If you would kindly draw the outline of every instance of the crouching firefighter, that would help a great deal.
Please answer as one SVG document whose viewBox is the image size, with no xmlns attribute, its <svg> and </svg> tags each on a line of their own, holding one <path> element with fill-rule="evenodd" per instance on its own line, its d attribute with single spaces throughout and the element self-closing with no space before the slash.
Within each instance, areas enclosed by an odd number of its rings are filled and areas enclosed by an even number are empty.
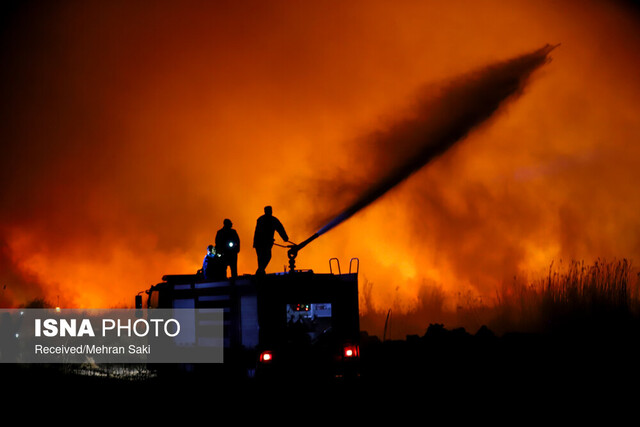
<svg viewBox="0 0 640 427">
<path fill-rule="evenodd" d="M 207 248 L 207 253 L 204 258 L 202 272 L 206 281 L 220 281 L 226 279 L 226 266 L 224 266 L 221 257 L 217 255 L 214 245 L 209 245 Z"/>
</svg>

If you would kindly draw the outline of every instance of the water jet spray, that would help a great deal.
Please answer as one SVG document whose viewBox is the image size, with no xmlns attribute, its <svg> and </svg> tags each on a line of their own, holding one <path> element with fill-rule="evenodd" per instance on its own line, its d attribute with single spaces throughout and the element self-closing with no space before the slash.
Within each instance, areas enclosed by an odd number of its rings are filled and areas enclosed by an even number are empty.
<svg viewBox="0 0 640 427">
<path fill-rule="evenodd" d="M 295 260 L 299 251 L 323 234 L 331 230 L 374 202 L 438 156 L 466 137 L 470 132 L 496 115 L 507 100 L 511 100 L 521 93 L 531 74 L 549 60 L 548 54 L 558 46 L 547 44 L 541 48 L 529 53 L 492 65 L 454 81 L 438 98 L 425 105 L 418 105 L 415 117 L 398 123 L 385 133 L 377 136 L 377 145 L 390 152 L 402 146 L 408 151 L 394 163 L 389 165 L 389 171 L 380 177 L 360 194 L 351 204 L 337 214 L 314 234 L 301 243 L 289 246 L 288 255 L 290 272 L 295 271 Z"/>
</svg>

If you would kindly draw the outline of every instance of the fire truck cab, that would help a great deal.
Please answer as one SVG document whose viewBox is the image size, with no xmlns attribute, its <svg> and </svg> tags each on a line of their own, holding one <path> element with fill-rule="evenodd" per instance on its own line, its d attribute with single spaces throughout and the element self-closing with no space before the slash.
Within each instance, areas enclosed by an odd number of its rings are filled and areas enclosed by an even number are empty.
<svg viewBox="0 0 640 427">
<path fill-rule="evenodd" d="M 204 281 L 202 274 L 166 275 L 163 280 L 146 291 L 148 308 L 176 308 L 223 309 L 224 327 L 224 365 L 251 378 L 264 378 L 288 376 L 321 376 L 329 378 L 358 376 L 359 351 L 358 262 L 355 258 L 351 260 L 348 273 L 338 273 L 317 273 L 299 270 L 263 275 L 242 275 L 233 280 L 213 282 Z M 136 300 L 137 307 L 142 308 L 141 294 Z"/>
</svg>

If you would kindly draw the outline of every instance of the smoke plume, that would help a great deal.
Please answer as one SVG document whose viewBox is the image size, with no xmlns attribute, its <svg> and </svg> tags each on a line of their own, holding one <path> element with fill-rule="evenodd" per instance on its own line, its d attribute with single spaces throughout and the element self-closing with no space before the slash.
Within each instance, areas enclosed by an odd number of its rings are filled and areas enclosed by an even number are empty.
<svg viewBox="0 0 640 427">
<path fill-rule="evenodd" d="M 301 251 L 298 266 L 326 272 L 329 258 L 359 257 L 364 311 L 403 312 L 429 307 L 414 318 L 417 326 L 435 320 L 440 305 L 454 306 L 458 291 L 495 298 L 496 288 L 522 272 L 545 273 L 553 260 L 640 257 L 639 220 L 640 96 L 637 16 L 615 2 L 588 1 L 514 0 L 507 9 L 500 0 L 412 1 L 369 0 L 306 2 L 248 0 L 244 2 L 12 2 L 0 12 L 0 137 L 0 304 L 13 307 L 39 297 L 66 307 L 111 307 L 132 304 L 134 295 L 159 281 L 164 274 L 196 272 L 223 219 L 231 219 L 240 236 L 239 274 L 255 272 L 257 262 L 250 245 L 256 220 L 269 203 L 295 243 L 320 230 L 331 230 Z M 521 55 L 549 41 L 563 43 L 551 66 L 541 66 L 550 56 L 545 49 Z M 275 247 L 269 272 L 286 270 L 287 250 Z"/>
</svg>

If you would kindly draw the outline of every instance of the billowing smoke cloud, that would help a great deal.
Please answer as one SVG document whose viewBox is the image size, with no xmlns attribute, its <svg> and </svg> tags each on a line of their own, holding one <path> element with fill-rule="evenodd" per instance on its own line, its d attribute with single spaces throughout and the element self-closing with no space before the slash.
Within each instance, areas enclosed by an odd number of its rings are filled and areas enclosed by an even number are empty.
<svg viewBox="0 0 640 427">
<path fill-rule="evenodd" d="M 370 0 L 306 2 L 248 0 L 241 2 L 11 2 L 1 8 L 0 42 L 0 284 L 2 304 L 19 304 L 40 296 L 65 306 L 120 306 L 167 274 L 195 272 L 223 219 L 230 218 L 241 236 L 240 273 L 254 273 L 257 264 L 250 243 L 255 220 L 270 203 L 295 243 L 318 231 L 350 206 L 365 206 L 356 197 L 379 184 L 374 178 L 393 176 L 393 167 L 421 154 L 405 150 L 427 141 L 410 138 L 431 124 L 446 123 L 464 139 L 430 160 L 428 164 L 301 252 L 297 266 L 326 272 L 328 258 L 360 257 L 365 309 L 413 309 L 427 295 L 449 304 L 449 295 L 471 289 L 475 295 L 494 296 L 496 287 L 516 274 L 547 268 L 552 260 L 589 257 L 640 256 L 638 175 L 640 98 L 637 17 L 613 2 L 571 2 L 515 0 L 507 8 L 501 0 L 411 1 Z M 488 70 L 455 81 L 450 78 L 514 57 L 547 42 L 562 42 L 553 63 L 536 71 L 523 96 L 518 97 L 527 64 L 513 68 L 513 84 L 495 74 L 497 90 L 477 91 L 484 104 L 441 107 L 443 100 L 460 99 L 451 88 L 472 90 Z M 269 271 L 281 271 L 287 265 L 286 251 L 276 248 Z M 453 127 L 456 121 L 473 122 L 463 111 L 476 115 L 478 125 L 469 132 Z M 424 89 L 424 97 L 407 106 L 425 82 L 451 82 Z M 518 100 L 486 108 L 503 96 Z M 406 133 L 405 144 L 389 137 Z M 425 312 L 416 325 L 430 321 Z"/>
</svg>

